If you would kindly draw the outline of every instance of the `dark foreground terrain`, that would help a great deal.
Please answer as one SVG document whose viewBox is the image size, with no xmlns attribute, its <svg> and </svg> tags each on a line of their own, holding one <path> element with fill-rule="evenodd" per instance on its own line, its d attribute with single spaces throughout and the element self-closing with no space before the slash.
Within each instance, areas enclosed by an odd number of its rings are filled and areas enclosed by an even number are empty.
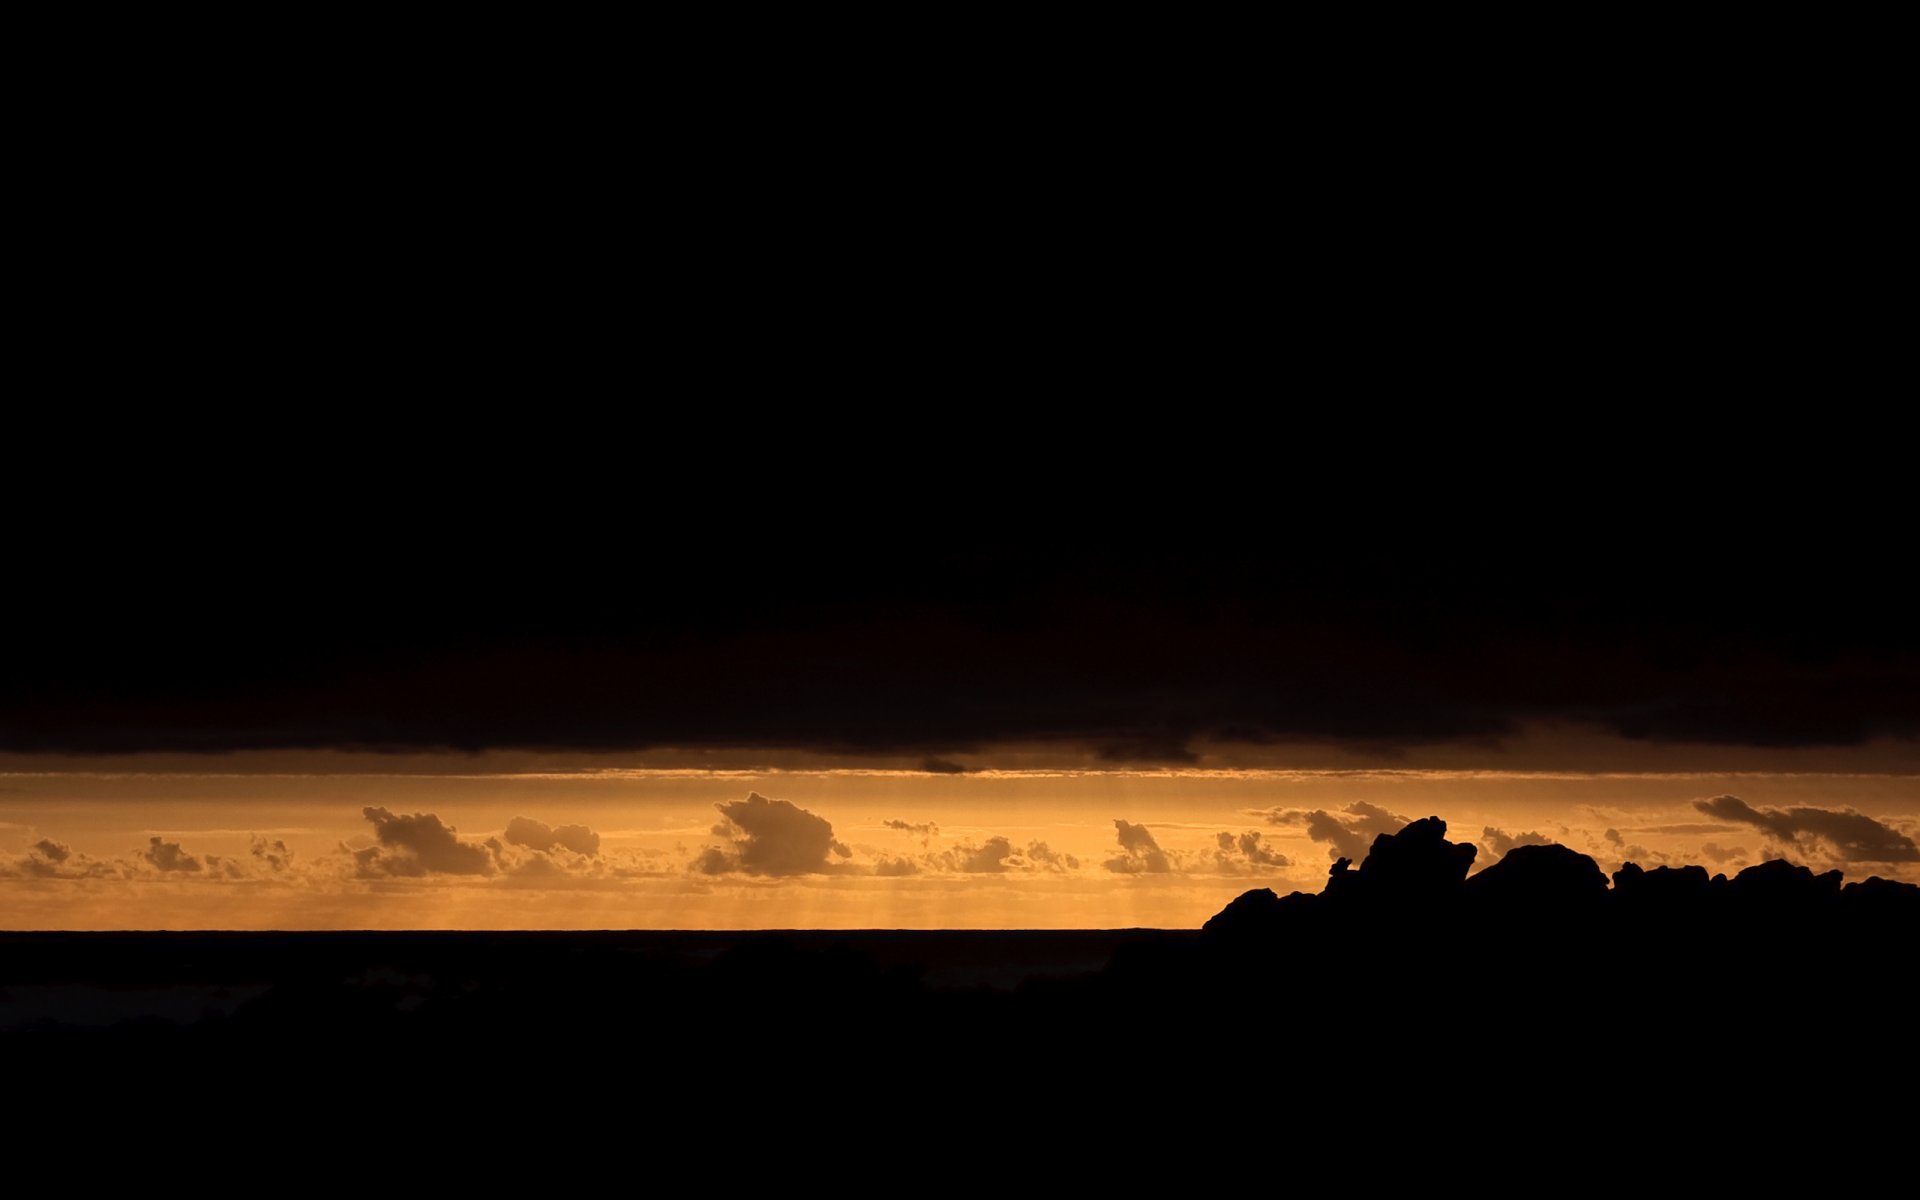
<svg viewBox="0 0 1920 1200">
<path fill-rule="evenodd" d="M 61 1140 L 98 1125 L 217 1137 L 249 1154 L 364 1138 L 459 1137 L 468 1148 L 412 1146 L 453 1174 L 544 1175 L 583 1155 L 693 1156 L 729 1177 L 897 1162 L 904 1146 L 942 1147 L 936 1171 L 1007 1171 L 1006 1146 L 1163 1183 L 1210 1171 L 1240 1181 L 1298 1162 L 1411 1179 L 1430 1153 L 1472 1154 L 1483 1169 L 1590 1154 L 1681 1154 L 1703 1180 L 1755 1172 L 1773 1155 L 1787 1178 L 1840 1151 L 1911 1167 L 1920 1038 L 1915 975 L 1920 889 L 1876 880 L 1849 884 L 1777 861 L 1714 879 L 1697 867 L 1602 875 L 1591 859 L 1561 847 L 1523 847 L 1469 880 L 1474 848 L 1446 841 L 1444 823 L 1431 818 L 1379 839 L 1357 870 L 1342 860 L 1319 895 L 1248 892 L 1199 931 L 479 934 L 0 934 L 0 1048 L 26 1122 Z"/>
</svg>

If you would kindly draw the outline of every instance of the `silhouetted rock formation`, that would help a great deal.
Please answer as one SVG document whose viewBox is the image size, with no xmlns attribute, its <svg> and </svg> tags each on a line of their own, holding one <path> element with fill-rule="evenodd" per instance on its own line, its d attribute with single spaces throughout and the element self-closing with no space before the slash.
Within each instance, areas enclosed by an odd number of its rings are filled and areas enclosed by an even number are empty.
<svg viewBox="0 0 1920 1200">
<path fill-rule="evenodd" d="M 1451 897 L 1470 869 L 1477 853 L 1475 845 L 1454 843 L 1446 840 L 1447 823 L 1436 815 L 1412 822 L 1397 833 L 1378 835 L 1356 873 L 1366 895 L 1373 900 L 1415 900 Z"/>
<path fill-rule="evenodd" d="M 1740 871 L 1729 884 L 1731 892 L 1740 901 L 1773 909 L 1822 905 L 1837 899 L 1841 891 L 1842 871 L 1833 870 L 1817 875 L 1809 868 L 1775 859 Z"/>
<path fill-rule="evenodd" d="M 1229 903 L 1227 907 L 1208 921 L 1206 927 L 1209 931 L 1252 931 L 1262 928 L 1265 923 L 1275 919 L 1281 903 L 1280 898 L 1269 888 L 1260 888 L 1244 892 Z"/>
<path fill-rule="evenodd" d="M 1702 898 L 1706 895 L 1712 882 L 1704 867 L 1692 864 L 1679 867 L 1661 866 L 1649 872 L 1632 862 L 1626 862 L 1613 876 L 1614 890 L 1623 899 L 1629 898 L 1635 902 L 1684 903 Z"/>
<path fill-rule="evenodd" d="M 1499 861 L 1465 882 L 1465 892 L 1479 904 L 1505 906 L 1515 913 L 1543 907 L 1561 909 L 1586 907 L 1603 902 L 1608 890 L 1607 878 L 1591 857 L 1558 844 L 1517 846 Z"/>
</svg>

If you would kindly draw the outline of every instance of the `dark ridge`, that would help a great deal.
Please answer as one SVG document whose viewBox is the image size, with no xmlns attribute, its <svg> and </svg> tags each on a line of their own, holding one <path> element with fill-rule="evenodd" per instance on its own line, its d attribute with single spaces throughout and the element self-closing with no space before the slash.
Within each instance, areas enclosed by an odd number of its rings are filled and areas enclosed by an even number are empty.
<svg viewBox="0 0 1920 1200">
<path fill-rule="evenodd" d="M 1245 892 L 1198 931 L 1035 932 L 0 934 L 0 1053 L 50 1114 L 101 1105 L 103 1083 L 127 1077 L 165 1081 L 165 1103 L 138 1089 L 108 1093 L 144 1121 L 219 1118 L 222 1134 L 264 1146 L 286 1131 L 352 1121 L 384 1095 L 466 1129 L 507 1122 L 537 1153 L 499 1170 L 552 1170 L 555 1145 L 616 1145 L 642 1127 L 649 1144 L 704 1145 L 749 1137 L 756 1171 L 855 1136 L 882 1159 L 953 1132 L 1011 1138 L 1136 1130 L 1154 1146 L 1247 1138 L 1265 1164 L 1283 1149 L 1349 1164 L 1394 1145 L 1372 1177 L 1416 1180 L 1426 1153 L 1493 1138 L 1509 1166 L 1622 1138 L 1692 1154 L 1703 1117 L 1784 1123 L 1807 1146 L 1891 1129 L 1895 1114 L 1870 1102 L 1874 1081 L 1914 1079 L 1912 959 L 1920 924 L 1920 888 L 1876 878 L 1854 883 L 1779 861 L 1712 878 L 1699 868 L 1621 868 L 1610 887 L 1591 858 L 1558 845 L 1524 846 L 1472 877 L 1473 847 L 1447 841 L 1445 822 L 1431 817 L 1377 838 L 1359 867 L 1341 859 L 1321 894 Z M 1256 1178 L 1246 1161 L 1222 1169 L 1229 1180 Z"/>
</svg>

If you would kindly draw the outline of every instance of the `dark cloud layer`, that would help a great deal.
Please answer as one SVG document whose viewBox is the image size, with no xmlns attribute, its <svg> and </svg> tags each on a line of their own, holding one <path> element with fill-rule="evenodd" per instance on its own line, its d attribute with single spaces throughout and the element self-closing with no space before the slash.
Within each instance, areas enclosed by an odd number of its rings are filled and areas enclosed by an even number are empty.
<svg viewBox="0 0 1920 1200">
<path fill-rule="evenodd" d="M 1854 862 L 1920 862 L 1920 847 L 1914 839 L 1868 816 L 1853 811 L 1802 807 L 1779 809 L 1757 809 L 1734 795 L 1723 795 L 1693 804 L 1700 813 L 1725 821 L 1752 825 L 1777 841 L 1788 844 L 1800 844 L 1807 838 L 1826 844 L 1840 860 Z"/>
<path fill-rule="evenodd" d="M 1496 737 L 1531 719 L 1591 721 L 1630 737 L 1766 745 L 1847 743 L 1920 729 L 1920 640 L 1885 538 L 1863 529 L 1876 510 L 1849 503 L 1816 538 L 1792 539 L 1750 506 L 1695 537 L 1665 501 L 1653 525 L 1597 504 L 1582 523 L 1558 474 L 1534 481 L 1557 496 L 1553 544 L 1461 537 L 1534 490 L 1505 475 L 1475 497 L 1456 473 L 1430 487 L 1396 473 L 1404 513 L 1364 519 L 1314 486 L 1283 494 L 1267 459 L 1210 465 L 1204 504 L 1167 488 L 1127 501 L 1097 471 L 1076 482 L 1049 459 L 1044 493 L 953 499 L 904 546 L 857 523 L 874 495 L 961 491 L 905 468 L 836 499 L 826 472 L 779 483 L 780 500 L 739 530 L 662 483 L 651 492 L 608 464 L 606 490 L 542 506 L 532 488 L 500 489 L 493 478 L 417 488 L 418 496 L 459 496 L 459 519 L 317 481 L 253 474 L 243 488 L 212 474 L 201 512 L 184 469 L 149 490 L 128 482 L 155 528 L 201 530 L 200 539 L 153 538 L 110 526 L 91 538 L 35 528 L 10 554 L 36 569 L 14 587 L 0 670 L 0 749 L 26 751 L 225 750 L 262 747 L 479 748 L 790 747 L 898 753 L 934 772 L 953 771 L 969 749 L 1000 742 L 1070 741 L 1118 760 L 1185 760 L 1195 739 L 1338 739 L 1382 745 Z M 616 589 L 592 572 L 499 569 L 519 562 L 593 561 L 611 544 L 632 545 L 647 585 Z M 240 495 L 279 523 L 237 556 L 218 524 Z M 1101 496 L 1099 521 L 1057 521 L 1073 495 Z M 129 589 L 127 581 L 157 578 L 170 587 Z"/>
</svg>

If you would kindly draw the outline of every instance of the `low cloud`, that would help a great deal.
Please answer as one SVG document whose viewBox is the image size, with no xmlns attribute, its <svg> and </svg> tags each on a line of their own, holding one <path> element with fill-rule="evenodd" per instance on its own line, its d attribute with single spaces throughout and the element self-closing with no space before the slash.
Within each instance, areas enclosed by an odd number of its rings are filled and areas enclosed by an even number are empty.
<svg viewBox="0 0 1920 1200">
<path fill-rule="evenodd" d="M 1109 871 L 1126 874 L 1156 874 L 1172 871 L 1174 865 L 1171 858 L 1158 844 L 1146 826 L 1132 823 L 1122 819 L 1115 819 L 1116 836 L 1122 853 L 1104 861 L 1103 866 Z"/>
<path fill-rule="evenodd" d="M 361 875 L 419 876 L 429 874 L 486 875 L 494 873 L 495 858 L 484 845 L 460 840 L 454 827 L 442 823 L 435 813 L 394 814 L 384 807 L 364 807 L 363 816 L 371 823 L 380 846 L 352 852 Z"/>
<path fill-rule="evenodd" d="M 148 848 L 142 853 L 142 858 L 157 870 L 164 873 L 181 872 L 201 872 L 204 868 L 203 863 L 197 858 L 185 852 L 179 842 L 166 842 L 158 835 L 149 838 Z"/>
<path fill-rule="evenodd" d="M 1643 864 L 1651 862 L 1664 864 L 1672 861 L 1671 856 L 1666 853 L 1652 850 L 1642 845 L 1636 843 L 1624 846 L 1621 851 L 1622 861 Z"/>
<path fill-rule="evenodd" d="M 1512 836 L 1494 826 L 1484 826 L 1481 843 L 1492 858 L 1484 866 L 1503 857 L 1518 845 L 1551 845 L 1552 839 L 1532 830 Z M 1618 845 L 1621 839 L 1616 830 L 1608 830 L 1609 840 Z"/>
<path fill-rule="evenodd" d="M 118 858 L 104 860 L 94 859 L 50 838 L 41 838 L 29 846 L 26 854 L 18 857 L 0 857 L 0 879 L 46 880 L 57 879 L 127 879 L 143 873 L 148 869 L 138 859 Z"/>
<path fill-rule="evenodd" d="M 964 843 L 926 858 L 930 869 L 970 874 L 1028 871 L 1064 872 L 1079 869 L 1079 860 L 1073 855 L 1055 852 L 1044 842 L 1030 842 L 1023 851 L 1004 836 L 993 836 L 978 845 Z"/>
<path fill-rule="evenodd" d="M 46 838 L 31 845 L 27 854 L 15 859 L 0 859 L 0 877 L 39 879 L 59 877 L 66 872 L 62 869 L 73 857 L 71 848 Z"/>
<path fill-rule="evenodd" d="M 1694 802 L 1695 810 L 1719 820 L 1755 826 L 1774 841 L 1804 848 L 1808 839 L 1826 845 L 1839 860 L 1850 862 L 1920 862 L 1920 847 L 1913 838 L 1857 811 L 1799 807 L 1780 809 L 1757 809 L 1735 796 L 1725 795 Z"/>
<path fill-rule="evenodd" d="M 1608 843 L 1618 846 L 1624 845 L 1624 837 L 1617 828 L 1607 828 L 1603 836 Z"/>
<path fill-rule="evenodd" d="M 594 856 L 599 852 L 600 836 L 586 825 L 574 824 L 553 827 L 532 818 L 515 816 L 508 824 L 502 836 L 507 843 L 543 852 L 563 848 L 579 855 Z"/>
<path fill-rule="evenodd" d="M 149 837 L 145 846 L 125 856 L 96 859 L 48 837 L 32 843 L 24 857 L 0 860 L 0 878 L 88 880 L 152 878 L 155 874 L 177 881 L 243 880 L 266 874 L 247 859 L 187 851 L 181 842 L 156 835 Z M 252 857 L 276 872 L 291 864 L 291 853 L 283 843 L 253 836 Z"/>
<path fill-rule="evenodd" d="M 883 822 L 884 827 L 926 838 L 938 836 L 938 825 L 932 822 L 915 823 L 894 819 L 890 819 Z"/>
<path fill-rule="evenodd" d="M 962 873 L 999 873 L 1008 870 L 1007 861 L 1014 852 L 1010 840 L 1002 835 L 989 838 L 981 845 L 962 844 L 946 852 L 943 857 L 949 868 Z"/>
<path fill-rule="evenodd" d="M 728 839 L 725 846 L 704 848 L 689 868 L 703 874 L 745 873 L 757 875 L 784 876 L 824 873 L 835 868 L 830 856 L 845 859 L 852 851 L 833 836 L 832 823 L 785 800 L 770 800 L 755 792 L 744 799 L 715 805 L 724 819 L 713 828 L 716 835 Z"/>
<path fill-rule="evenodd" d="M 923 759 L 920 769 L 924 772 L 938 774 L 962 774 L 967 773 L 969 769 L 964 765 L 954 761 L 938 757 L 930 756 Z"/>
<path fill-rule="evenodd" d="M 1224 873 L 1258 870 L 1264 868 L 1281 868 L 1291 865 L 1290 860 L 1263 841 L 1263 835 L 1258 831 L 1247 831 L 1237 835 L 1224 831 L 1216 834 L 1216 847 L 1211 858 L 1214 868 Z"/>
<path fill-rule="evenodd" d="M 250 835 L 250 855 L 265 868 L 276 873 L 291 869 L 293 857 L 292 853 L 283 840 L 266 838 L 260 835 Z"/>
<path fill-rule="evenodd" d="M 1331 861 L 1344 857 L 1358 862 L 1364 859 L 1374 839 L 1379 835 L 1396 833 L 1412 820 L 1365 801 L 1355 801 L 1337 813 L 1321 810 L 1283 809 L 1261 810 L 1257 812 L 1273 825 L 1304 827 L 1310 839 L 1329 846 L 1328 856 Z"/>
<path fill-rule="evenodd" d="M 1080 861 L 1076 856 L 1051 850 L 1046 842 L 1030 842 L 1024 856 L 1034 868 L 1051 871 L 1070 871 L 1079 869 Z"/>
<path fill-rule="evenodd" d="M 1746 848 L 1737 846 L 1724 848 L 1710 841 L 1701 846 L 1701 854 L 1709 860 L 1717 864 L 1731 863 L 1737 865 L 1746 864 L 1751 858 Z"/>
</svg>

